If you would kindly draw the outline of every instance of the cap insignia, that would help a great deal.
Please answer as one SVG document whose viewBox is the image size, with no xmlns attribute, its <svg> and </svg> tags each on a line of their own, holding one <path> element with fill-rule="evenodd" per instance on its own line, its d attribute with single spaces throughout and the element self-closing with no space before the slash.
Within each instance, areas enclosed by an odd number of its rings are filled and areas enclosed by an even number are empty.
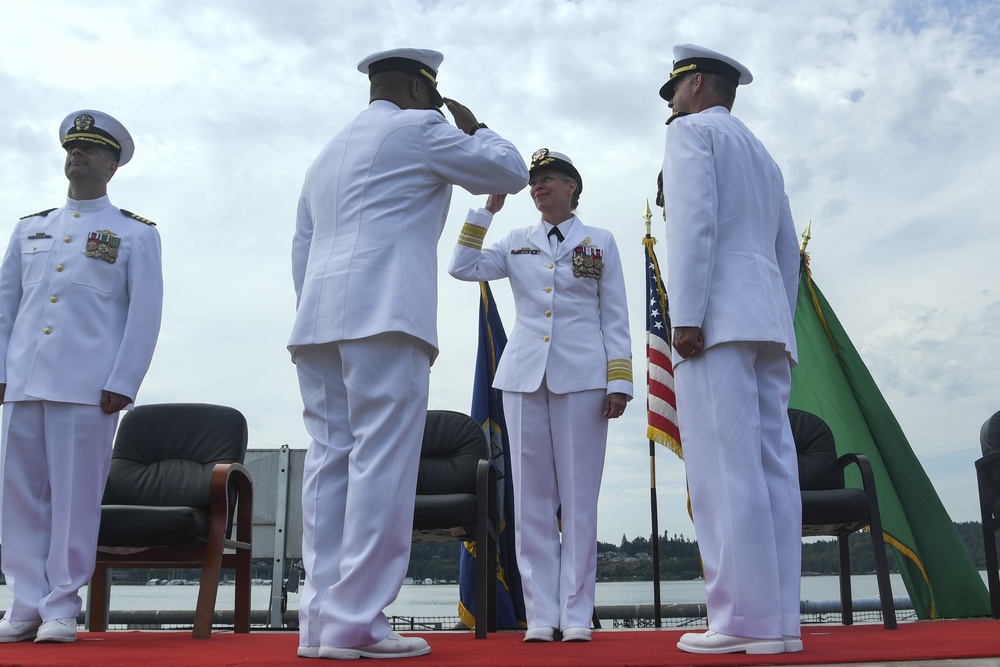
<svg viewBox="0 0 1000 667">
<path fill-rule="evenodd" d="M 533 153 L 531 159 L 531 163 L 529 167 L 532 170 L 555 161 L 555 157 L 549 157 L 549 149 L 545 148 L 541 148 Z"/>
<path fill-rule="evenodd" d="M 77 131 L 88 131 L 93 127 L 95 120 L 90 114 L 81 114 L 74 119 L 74 126 Z"/>
</svg>

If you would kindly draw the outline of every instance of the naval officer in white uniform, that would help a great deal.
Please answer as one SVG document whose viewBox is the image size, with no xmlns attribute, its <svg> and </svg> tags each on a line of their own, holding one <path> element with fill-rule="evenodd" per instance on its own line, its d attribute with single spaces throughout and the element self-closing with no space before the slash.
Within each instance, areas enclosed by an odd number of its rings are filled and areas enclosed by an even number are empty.
<svg viewBox="0 0 1000 667">
<path fill-rule="evenodd" d="M 676 114 L 668 125 L 663 170 L 664 201 L 667 226 L 668 288 L 674 332 L 674 364 L 678 414 L 694 523 L 705 572 L 709 632 L 683 634 L 677 647 L 694 653 L 777 653 L 801 651 L 799 605 L 801 566 L 801 505 L 796 452 L 787 417 L 791 368 L 797 356 L 793 322 L 798 280 L 799 253 L 782 174 L 760 141 L 731 113 L 737 86 L 753 80 L 748 69 L 730 57 L 687 43 L 674 48 L 674 69 L 660 93 Z"/>
<path fill-rule="evenodd" d="M 429 368 L 437 354 L 437 244 L 445 224 L 453 183 L 475 194 L 519 192 L 527 183 L 527 168 L 513 145 L 477 120 L 467 108 L 438 94 L 435 76 L 444 56 L 432 50 L 398 49 L 369 55 L 357 67 L 371 79 L 370 105 L 328 142 L 307 172 L 298 207 L 292 257 L 297 313 L 288 346 L 298 370 L 306 427 L 312 439 L 305 463 L 303 487 L 303 557 L 306 579 L 300 602 L 300 656 L 341 659 L 421 656 L 430 650 L 423 638 L 402 638 L 392 631 L 383 610 L 398 595 L 408 566 L 417 473 L 428 398 Z M 450 125 L 438 108 L 446 102 L 458 127 Z"/>
<path fill-rule="evenodd" d="M 65 206 L 22 218 L 14 228 L 0 272 L 0 402 L 4 402 L 2 428 L 4 453 L 2 520 L 3 571 L 14 598 L 0 625 L 0 641 L 70 642 L 76 640 L 76 619 L 83 603 L 77 591 L 89 581 L 94 569 L 102 497 L 109 468 L 118 413 L 133 401 L 151 361 L 160 325 L 163 289 L 160 238 L 152 222 L 112 205 L 106 193 L 109 180 L 134 154 L 134 141 L 121 123 L 101 111 L 85 110 L 69 114 L 60 126 L 60 140 L 66 152 L 65 173 L 70 183 Z"/>
<path fill-rule="evenodd" d="M 517 317 L 492 385 L 504 392 L 505 415 L 512 453 L 516 546 L 528 627 L 524 641 L 552 641 L 558 629 L 563 641 L 589 641 L 596 580 L 597 505 L 604 462 L 609 418 L 619 418 L 632 396 L 631 348 L 623 272 L 617 247 L 611 231 L 586 225 L 574 214 L 583 186 L 581 175 L 567 156 L 542 148 L 531 157 L 529 186 L 542 220 L 532 226 L 515 229 L 487 249 L 481 248 L 488 228 L 505 197 L 489 196 L 485 209 L 471 210 L 454 251 L 448 273 L 461 280 L 484 281 L 509 278 Z M 556 513 L 561 508 L 562 543 Z"/>
</svg>

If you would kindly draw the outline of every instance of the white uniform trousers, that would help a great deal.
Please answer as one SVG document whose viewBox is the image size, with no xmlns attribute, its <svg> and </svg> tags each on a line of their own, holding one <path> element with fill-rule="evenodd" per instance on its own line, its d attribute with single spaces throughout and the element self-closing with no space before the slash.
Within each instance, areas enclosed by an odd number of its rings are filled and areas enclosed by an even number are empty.
<svg viewBox="0 0 1000 667">
<path fill-rule="evenodd" d="M 800 635 L 801 533 L 801 502 L 796 451 L 787 416 L 790 387 L 790 363 L 782 344 L 761 342 L 733 342 L 716 345 L 675 367 L 678 415 L 694 524 L 705 573 L 709 629 L 740 637 L 768 639 Z"/>
<path fill-rule="evenodd" d="M 408 568 L 418 466 L 427 407 L 431 348 L 424 342 L 403 333 L 386 333 L 362 339 L 296 347 L 294 354 L 304 406 L 304 424 L 312 439 L 305 459 L 302 498 L 303 522 L 303 561 L 306 577 L 300 600 L 300 646 L 353 647 L 375 644 L 388 636 L 391 627 L 382 610 L 397 597 Z"/>
<path fill-rule="evenodd" d="M 602 414 L 607 393 L 604 389 L 558 394 L 549 391 L 543 378 L 541 388 L 529 393 L 505 391 L 503 397 L 511 451 L 511 466 L 514 494 L 516 555 L 521 577 L 528 628 L 552 627 L 560 629 L 591 626 L 594 603 L 596 576 L 597 509 L 605 456 L 608 421 Z M 556 512 L 561 507 L 562 544 Z"/>
<path fill-rule="evenodd" d="M 4 455 L 1 543 L 4 575 L 14 598 L 4 617 L 10 620 L 51 620 L 77 616 L 83 606 L 78 590 L 91 579 L 95 565 L 101 502 L 109 470 L 113 437 L 119 416 L 103 414 L 99 406 L 42 401 L 18 401 L 4 404 L 2 424 Z"/>
</svg>

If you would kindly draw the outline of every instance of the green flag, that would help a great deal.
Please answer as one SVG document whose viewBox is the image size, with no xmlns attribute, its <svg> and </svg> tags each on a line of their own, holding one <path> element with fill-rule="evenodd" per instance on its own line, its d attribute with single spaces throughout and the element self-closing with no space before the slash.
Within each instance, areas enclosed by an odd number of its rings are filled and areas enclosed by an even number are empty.
<svg viewBox="0 0 1000 667">
<path fill-rule="evenodd" d="M 886 543 L 890 546 L 919 619 L 989 616 L 990 610 L 988 592 L 943 505 L 876 384 L 822 293 L 812 281 L 807 256 L 803 251 L 794 325 L 800 364 L 793 369 L 790 406 L 820 415 L 833 431 L 839 455 L 850 452 L 865 454 L 872 463 Z M 847 477 L 848 486 L 861 487 L 860 476 L 852 468 Z"/>
</svg>

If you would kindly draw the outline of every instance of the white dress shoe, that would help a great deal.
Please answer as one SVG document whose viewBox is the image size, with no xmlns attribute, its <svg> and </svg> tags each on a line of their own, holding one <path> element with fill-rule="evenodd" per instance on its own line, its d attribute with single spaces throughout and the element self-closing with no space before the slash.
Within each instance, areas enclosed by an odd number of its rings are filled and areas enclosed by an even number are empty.
<svg viewBox="0 0 1000 667">
<path fill-rule="evenodd" d="M 346 648 L 319 647 L 318 658 L 333 659 L 384 658 L 397 658 L 414 657 L 430 653 L 430 647 L 426 641 L 419 637 L 403 637 L 395 632 L 391 632 L 386 638 L 375 644 L 360 647 Z"/>
<path fill-rule="evenodd" d="M 589 628 L 576 626 L 566 628 L 561 631 L 563 642 L 591 642 L 591 632 Z"/>
<path fill-rule="evenodd" d="M 537 627 L 535 628 L 531 628 L 526 631 L 523 641 L 526 642 L 550 642 L 554 640 L 555 628 L 551 627 Z"/>
<path fill-rule="evenodd" d="M 686 652 L 702 654 L 718 654 L 744 652 L 748 654 L 779 654 L 785 651 L 783 639 L 761 639 L 737 637 L 723 634 L 710 630 L 704 633 L 685 633 L 676 646 Z"/>
<path fill-rule="evenodd" d="M 305 646 L 300 645 L 297 650 L 297 656 L 303 658 L 319 658 L 319 647 Z"/>
<path fill-rule="evenodd" d="M 43 622 L 40 626 L 35 637 L 35 643 L 66 643 L 75 642 L 77 638 L 77 622 L 76 618 L 62 618 Z"/>
<path fill-rule="evenodd" d="M 800 637 L 792 636 L 783 636 L 782 641 L 784 645 L 784 652 L 788 653 L 803 652 L 803 643 Z"/>
<path fill-rule="evenodd" d="M 8 643 L 24 641 L 35 637 L 41 623 L 40 619 L 20 621 L 15 621 L 4 619 L 0 621 L 0 643 Z"/>
</svg>

